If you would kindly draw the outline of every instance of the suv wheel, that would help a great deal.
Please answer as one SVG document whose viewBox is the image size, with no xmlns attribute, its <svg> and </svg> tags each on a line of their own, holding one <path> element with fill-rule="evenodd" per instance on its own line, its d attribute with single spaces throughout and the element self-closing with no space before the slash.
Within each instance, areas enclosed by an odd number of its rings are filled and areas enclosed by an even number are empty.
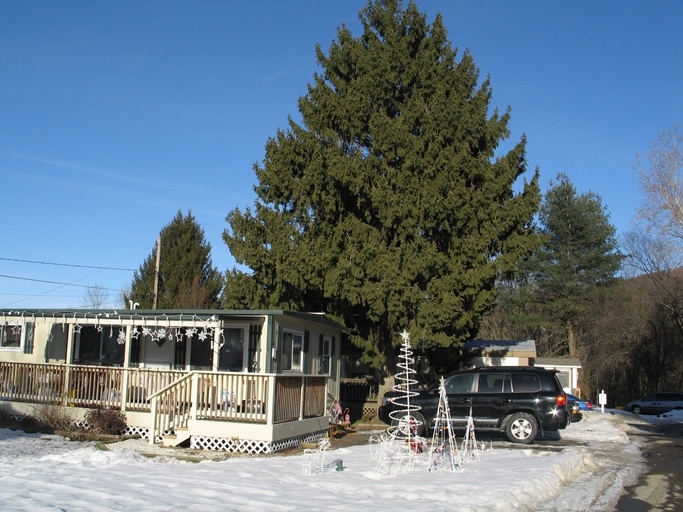
<svg viewBox="0 0 683 512">
<path fill-rule="evenodd" d="M 531 415 L 524 413 L 516 413 L 511 416 L 507 422 L 505 430 L 509 440 L 515 443 L 529 444 L 529 443 L 533 442 L 537 434 L 537 422 Z"/>
<path fill-rule="evenodd" d="M 638 405 L 634 405 L 631 410 L 632 410 L 633 413 L 637 414 L 641 414 L 642 411 L 640 406 Z"/>
</svg>

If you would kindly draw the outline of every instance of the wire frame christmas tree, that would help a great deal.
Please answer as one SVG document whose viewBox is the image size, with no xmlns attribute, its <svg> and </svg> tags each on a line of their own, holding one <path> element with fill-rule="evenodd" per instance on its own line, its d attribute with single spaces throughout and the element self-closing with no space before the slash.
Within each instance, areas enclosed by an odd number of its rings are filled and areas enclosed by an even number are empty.
<svg viewBox="0 0 683 512">
<path fill-rule="evenodd" d="M 380 474 L 389 475 L 409 472 L 414 469 L 416 455 L 422 451 L 422 439 L 416 435 L 422 422 L 412 415 L 421 408 L 411 403 L 410 399 L 419 394 L 410 390 L 411 385 L 417 384 L 413 367 L 414 362 L 410 345 L 409 332 L 405 331 L 401 334 L 403 342 L 399 357 L 400 361 L 397 365 L 401 371 L 397 373 L 395 377 L 396 383 L 393 388 L 397 395 L 389 400 L 397 407 L 390 414 L 392 424 L 385 433 L 370 441 L 371 456 L 377 463 L 377 470 Z"/>
<path fill-rule="evenodd" d="M 439 394 L 439 402 L 435 420 L 434 428 L 429 455 L 428 471 L 454 471 L 461 470 L 460 459 L 458 453 L 456 437 L 453 431 L 447 394 L 443 377 L 440 379 Z"/>
<path fill-rule="evenodd" d="M 462 444 L 461 455 L 461 462 L 463 463 L 470 460 L 480 460 L 480 449 L 477 443 L 475 432 L 473 416 L 472 415 L 472 408 L 470 407 L 469 415 L 467 419 L 467 425 Z"/>
<path fill-rule="evenodd" d="M 403 341 L 397 366 L 401 370 L 395 376 L 395 384 L 393 389 L 397 394 L 389 400 L 396 406 L 389 415 L 392 420 L 392 426 L 389 427 L 388 432 L 394 438 L 398 437 L 406 439 L 410 448 L 414 448 L 416 439 L 411 443 L 411 438 L 416 438 L 422 422 L 412 414 L 422 408 L 411 403 L 410 399 L 419 394 L 411 389 L 411 385 L 417 385 L 416 372 L 413 368 L 414 360 L 411 348 L 409 334 L 405 329 L 401 335 Z"/>
</svg>

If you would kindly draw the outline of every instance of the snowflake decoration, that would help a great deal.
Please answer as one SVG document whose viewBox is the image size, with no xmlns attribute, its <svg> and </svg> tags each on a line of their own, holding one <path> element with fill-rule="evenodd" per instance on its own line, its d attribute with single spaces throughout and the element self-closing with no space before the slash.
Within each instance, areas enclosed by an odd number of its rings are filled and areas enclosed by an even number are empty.
<svg viewBox="0 0 683 512">
<path fill-rule="evenodd" d="M 152 335 L 152 331 L 148 328 L 146 326 L 142 328 L 142 332 L 143 336 L 150 336 Z"/>
<path fill-rule="evenodd" d="M 197 333 L 197 329 L 194 327 L 190 328 L 186 328 L 185 335 L 190 338 L 192 337 Z"/>
<path fill-rule="evenodd" d="M 116 340 L 119 345 L 124 344 L 126 340 L 125 327 L 124 329 L 123 327 L 119 329 L 119 332 Z"/>
<path fill-rule="evenodd" d="M 198 339 L 202 341 L 205 341 L 209 335 L 207 331 L 203 329 L 198 333 Z"/>
<path fill-rule="evenodd" d="M 166 338 L 167 332 L 168 331 L 164 328 L 160 328 L 162 329 L 150 330 L 148 331 L 151 337 L 152 341 L 157 342 L 158 344 L 159 340 L 161 340 L 165 338 Z"/>
</svg>

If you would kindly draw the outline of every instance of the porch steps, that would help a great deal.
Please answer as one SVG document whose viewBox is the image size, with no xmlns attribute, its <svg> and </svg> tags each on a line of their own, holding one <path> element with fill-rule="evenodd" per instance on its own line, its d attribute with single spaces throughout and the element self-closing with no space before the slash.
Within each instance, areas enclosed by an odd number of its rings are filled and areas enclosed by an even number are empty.
<svg viewBox="0 0 683 512">
<path fill-rule="evenodd" d="M 191 437 L 191 435 L 187 427 L 180 427 L 175 429 L 175 434 L 167 434 L 162 436 L 162 446 L 167 447 L 174 447 L 178 446 L 187 440 Z"/>
</svg>

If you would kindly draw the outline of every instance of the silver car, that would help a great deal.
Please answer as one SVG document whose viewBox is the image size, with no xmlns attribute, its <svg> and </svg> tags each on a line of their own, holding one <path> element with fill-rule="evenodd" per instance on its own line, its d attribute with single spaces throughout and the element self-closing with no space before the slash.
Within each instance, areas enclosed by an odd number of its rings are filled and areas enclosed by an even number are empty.
<svg viewBox="0 0 683 512">
<path fill-rule="evenodd" d="M 679 410 L 683 409 L 683 393 L 679 392 L 659 392 L 652 393 L 638 400 L 630 402 L 627 406 L 627 410 L 637 414 L 645 413 L 650 414 L 660 414 L 668 412 L 675 409 Z"/>
</svg>

